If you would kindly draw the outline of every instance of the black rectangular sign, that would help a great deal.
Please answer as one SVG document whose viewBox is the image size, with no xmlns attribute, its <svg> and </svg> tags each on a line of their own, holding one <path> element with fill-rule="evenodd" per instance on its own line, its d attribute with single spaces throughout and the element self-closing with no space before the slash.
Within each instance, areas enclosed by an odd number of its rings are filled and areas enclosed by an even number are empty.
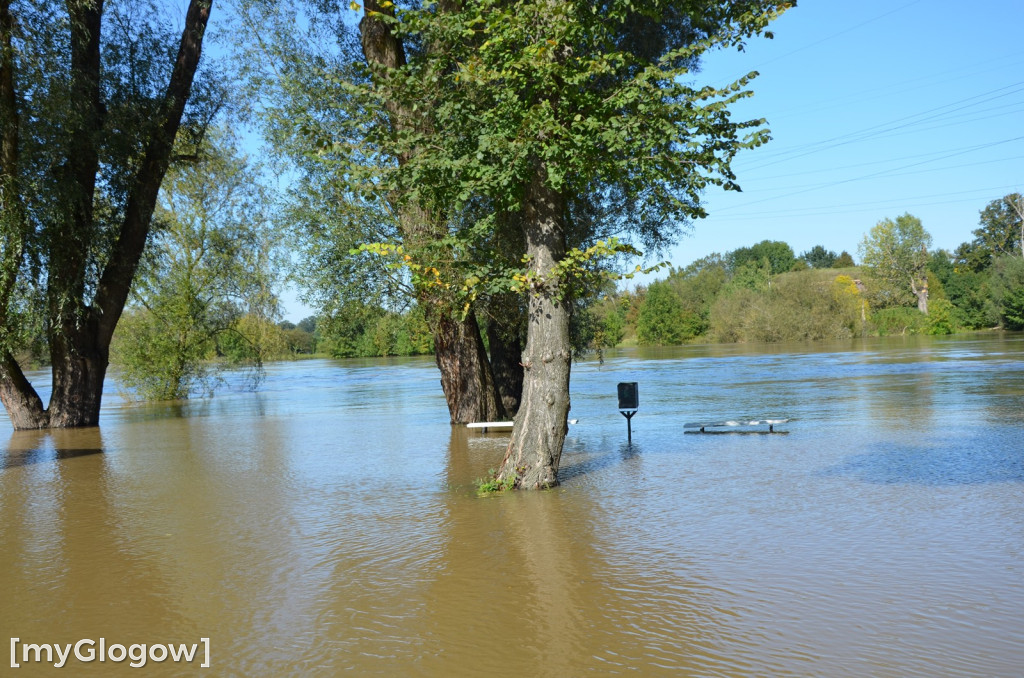
<svg viewBox="0 0 1024 678">
<path fill-rule="evenodd" d="M 638 382 L 622 382 L 618 384 L 618 409 L 623 410 L 634 410 L 638 409 Z"/>
</svg>

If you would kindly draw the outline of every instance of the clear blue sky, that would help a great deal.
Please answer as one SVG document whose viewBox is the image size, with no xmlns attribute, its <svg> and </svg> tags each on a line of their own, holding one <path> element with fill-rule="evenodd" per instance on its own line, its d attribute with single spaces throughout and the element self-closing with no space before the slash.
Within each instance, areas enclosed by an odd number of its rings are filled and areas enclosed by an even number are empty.
<svg viewBox="0 0 1024 678">
<path fill-rule="evenodd" d="M 718 52 L 708 55 L 695 83 L 723 85 L 754 69 L 761 75 L 752 82 L 754 96 L 734 108 L 736 118 L 767 118 L 774 139 L 768 145 L 741 155 L 734 165 L 743 193 L 708 192 L 704 199 L 711 216 L 698 222 L 665 257 L 679 267 L 714 252 L 721 253 L 767 239 L 786 241 L 799 254 L 819 244 L 837 253 L 846 250 L 859 261 L 857 247 L 866 232 L 880 220 L 908 212 L 921 218 L 935 246 L 952 250 L 977 228 L 979 211 L 989 202 L 1024 187 L 1024 0 L 975 0 L 969 3 L 946 0 L 802 0 L 773 25 L 774 40 L 754 40 L 744 52 Z M 311 313 L 287 294 L 288 318 L 297 320 Z M 636 283 L 666 276 L 663 271 Z"/>
<path fill-rule="evenodd" d="M 734 165 L 743 193 L 708 192 L 705 201 L 710 217 L 694 223 L 692 233 L 668 253 L 673 265 L 682 266 L 713 252 L 724 252 L 767 239 L 787 241 L 798 254 L 819 244 L 838 253 L 847 249 L 859 262 L 856 246 L 878 220 L 908 212 L 922 219 L 936 247 L 951 249 L 972 237 L 980 211 L 991 201 L 1024 187 L 1024 0 L 978 0 L 968 3 L 945 0 L 802 0 L 774 24 L 775 40 L 757 40 L 744 52 L 718 52 L 707 57 L 697 83 L 722 84 L 753 69 L 761 74 L 751 83 L 755 95 L 736 108 L 736 116 L 767 118 L 774 140 L 739 157 Z"/>
</svg>

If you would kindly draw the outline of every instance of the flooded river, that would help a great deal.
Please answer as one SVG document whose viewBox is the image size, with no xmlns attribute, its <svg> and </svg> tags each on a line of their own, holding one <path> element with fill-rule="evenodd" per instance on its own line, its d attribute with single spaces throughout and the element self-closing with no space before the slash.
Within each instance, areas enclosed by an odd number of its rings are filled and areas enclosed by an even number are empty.
<svg viewBox="0 0 1024 678">
<path fill-rule="evenodd" d="M 499 463 L 507 436 L 451 428 L 431 359 L 273 363 L 261 392 L 226 391 L 209 400 L 137 406 L 107 396 L 100 430 L 12 434 L 4 416 L 0 426 L 0 545 L 0 665 L 3 675 L 432 676 L 1021 676 L 1024 655 L 1024 335 L 981 336 L 955 339 L 908 338 L 824 345 L 722 346 L 615 352 L 574 365 L 570 432 L 562 462 L 562 486 L 552 491 L 479 498 L 473 482 Z M 685 422 L 740 416 L 792 417 L 779 433 L 687 434 Z M 54 643 L 98 650 L 101 637 L 108 653 L 103 663 L 71 656 L 62 670 L 24 659 L 25 644 Z M 640 405 L 628 446 L 625 419 L 616 412 L 616 383 L 638 381 Z M 193 662 L 160 660 L 154 644 L 200 644 Z M 148 644 L 147 664 L 135 669 L 116 657 L 131 644 Z M 210 669 L 198 668 L 207 649 Z"/>
</svg>

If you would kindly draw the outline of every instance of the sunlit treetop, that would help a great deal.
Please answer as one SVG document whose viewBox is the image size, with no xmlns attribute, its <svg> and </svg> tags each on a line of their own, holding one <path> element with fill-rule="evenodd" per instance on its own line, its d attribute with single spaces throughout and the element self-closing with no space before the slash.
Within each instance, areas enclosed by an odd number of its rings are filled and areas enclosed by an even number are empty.
<svg viewBox="0 0 1024 678">
<path fill-rule="evenodd" d="M 742 46 L 744 40 L 759 33 L 791 3 L 769 2 L 704 3 L 652 1 L 571 2 L 482 0 L 477 2 L 437 3 L 381 14 L 410 47 L 406 64 L 375 75 L 374 95 L 414 112 L 411 120 L 374 127 L 370 141 L 409 161 L 391 171 L 387 181 L 412 199 L 459 204 L 484 195 L 499 209 L 517 210 L 525 182 L 538 162 L 544 164 L 551 187 L 569 194 L 593 192 L 595 187 L 611 186 L 643 204 L 639 219 L 670 226 L 676 221 L 704 216 L 699 195 L 710 185 L 737 188 L 730 163 L 738 150 L 757 146 L 769 139 L 762 120 L 732 122 L 729 107 L 749 93 L 746 88 L 754 72 L 722 87 L 697 85 L 695 72 L 701 56 L 713 48 Z"/>
</svg>

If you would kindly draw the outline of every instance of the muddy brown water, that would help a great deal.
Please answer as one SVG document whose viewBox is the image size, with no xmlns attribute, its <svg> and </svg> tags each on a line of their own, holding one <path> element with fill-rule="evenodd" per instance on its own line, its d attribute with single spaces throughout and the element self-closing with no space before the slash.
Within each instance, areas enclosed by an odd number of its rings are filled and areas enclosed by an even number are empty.
<svg viewBox="0 0 1024 678">
<path fill-rule="evenodd" d="M 562 486 L 553 491 L 478 498 L 473 483 L 500 461 L 507 435 L 450 428 L 436 371 L 430 359 L 275 363 L 261 392 L 230 390 L 208 400 L 143 406 L 106 396 L 101 429 L 17 434 L 0 418 L 7 451 L 0 451 L 0 675 L 436 676 L 1021 676 L 1024 658 L 1024 335 L 989 335 L 944 340 L 915 338 L 835 344 L 618 351 L 573 365 L 572 425 L 562 462 Z M 72 654 L 63 669 L 24 659 L 25 644 L 99 644 L 208 644 L 210 669 L 182 661 L 83 661 Z M 767 415 L 795 418 L 778 433 L 687 435 L 685 421 Z M 614 409 L 618 381 L 639 382 L 640 408 L 627 446 L 625 420 Z"/>
</svg>

